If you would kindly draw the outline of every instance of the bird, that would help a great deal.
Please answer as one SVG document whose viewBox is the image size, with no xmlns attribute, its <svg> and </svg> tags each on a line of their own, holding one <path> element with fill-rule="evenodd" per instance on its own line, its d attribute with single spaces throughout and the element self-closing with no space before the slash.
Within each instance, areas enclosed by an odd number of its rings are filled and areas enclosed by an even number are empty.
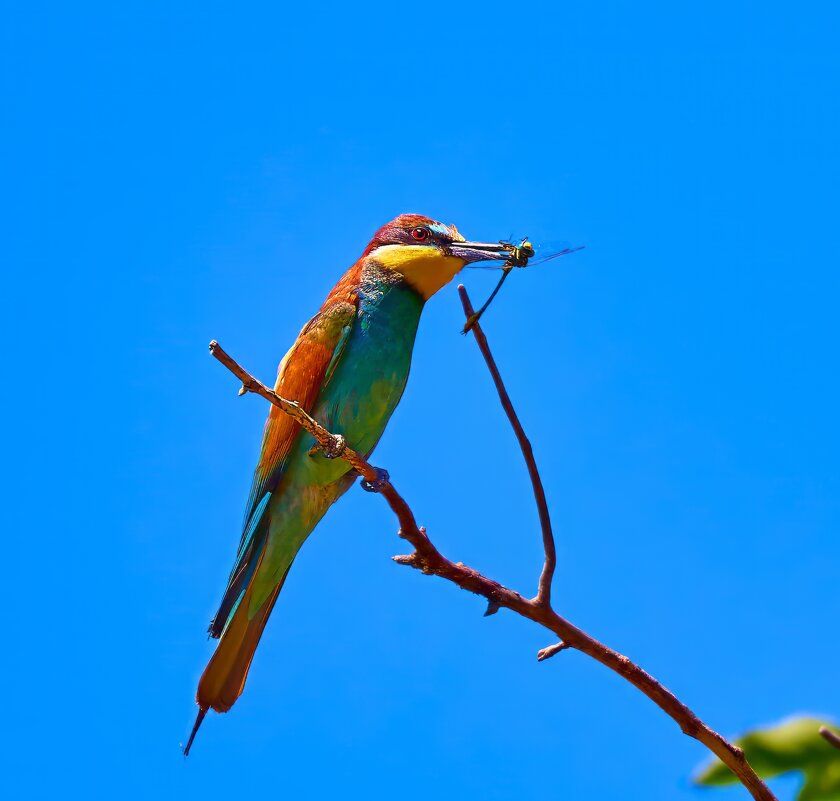
<svg viewBox="0 0 840 801">
<path fill-rule="evenodd" d="M 278 395 L 294 401 L 331 432 L 342 436 L 347 445 L 367 457 L 373 451 L 402 395 L 407 381 L 416 333 L 424 305 L 466 265 L 485 260 L 507 260 L 508 252 L 501 243 L 467 242 L 455 225 L 446 225 L 419 214 L 403 214 L 378 229 L 360 257 L 338 281 L 315 316 L 310 319 L 280 363 L 274 388 Z M 294 420 L 272 405 L 265 425 L 258 461 L 254 472 L 238 550 L 221 602 L 208 630 L 219 642 L 199 680 L 196 696 L 198 714 L 183 754 L 187 756 L 207 711 L 227 712 L 242 694 L 255 651 L 297 552 L 328 510 L 350 488 L 357 475 L 343 459 L 330 458 Z M 375 492 L 387 477 L 383 470 L 378 482 L 362 486 Z"/>
</svg>

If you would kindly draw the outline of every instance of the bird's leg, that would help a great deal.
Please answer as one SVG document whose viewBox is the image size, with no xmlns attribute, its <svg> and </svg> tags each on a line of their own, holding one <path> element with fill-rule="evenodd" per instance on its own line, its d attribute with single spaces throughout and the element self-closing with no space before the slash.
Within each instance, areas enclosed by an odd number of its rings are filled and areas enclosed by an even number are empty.
<svg viewBox="0 0 840 801">
<path fill-rule="evenodd" d="M 364 478 L 361 482 L 361 488 L 366 491 L 376 493 L 381 491 L 385 484 L 389 482 L 390 478 L 388 471 L 380 468 L 374 468 L 377 474 L 377 479 L 372 482 Z"/>
</svg>

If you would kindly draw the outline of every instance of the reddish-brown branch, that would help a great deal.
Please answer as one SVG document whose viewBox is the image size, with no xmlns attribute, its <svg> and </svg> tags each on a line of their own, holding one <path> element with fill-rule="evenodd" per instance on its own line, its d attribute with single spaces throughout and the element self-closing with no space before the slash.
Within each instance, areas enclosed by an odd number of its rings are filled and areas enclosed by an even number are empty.
<svg viewBox="0 0 840 801">
<path fill-rule="evenodd" d="M 399 520 L 399 534 L 416 549 L 410 554 L 393 558 L 396 562 L 448 580 L 463 589 L 484 597 L 488 602 L 488 611 L 505 607 L 555 633 L 563 643 L 540 651 L 544 660 L 566 647 L 581 651 L 625 678 L 675 720 L 684 733 L 702 742 L 730 768 L 757 801 L 776 801 L 775 797 L 748 764 L 741 749 L 735 747 L 706 725 L 668 690 L 629 659 L 596 640 L 556 613 L 551 607 L 547 591 L 531 600 L 487 577 L 460 562 L 456 563 L 443 556 L 427 536 L 425 529 L 419 527 L 410 508 L 388 479 L 381 481 L 381 473 L 344 442 L 343 438 L 330 432 L 316 421 L 295 402 L 282 398 L 244 370 L 215 341 L 210 344 L 211 353 L 243 382 L 241 393 L 252 392 L 261 396 L 294 418 L 330 455 L 342 458 L 370 482 L 378 482 L 379 490 Z M 504 405 L 514 427 L 529 465 L 538 501 L 547 509 L 541 485 L 529 444 L 507 396 L 483 334 L 476 323 L 473 328 L 492 373 Z M 550 524 L 543 526 L 546 560 L 540 585 L 549 587 L 554 565 L 553 541 Z M 466 309 L 470 299 L 462 291 Z"/>
<path fill-rule="evenodd" d="M 343 458 L 364 478 L 372 483 L 377 483 L 381 478 L 381 473 L 357 452 L 348 446 L 340 435 L 334 435 L 312 418 L 297 402 L 288 400 L 278 395 L 244 369 L 217 343 L 214 339 L 209 346 L 211 354 L 234 374 L 242 383 L 240 395 L 250 392 L 261 396 L 295 419 L 303 428 L 315 438 L 321 448 L 331 456 Z M 402 530 L 417 532 L 417 536 L 422 536 L 409 506 L 393 487 L 390 481 L 385 481 L 379 491 L 386 499 L 398 518 Z"/>
<path fill-rule="evenodd" d="M 829 743 L 836 748 L 840 750 L 840 735 L 839 735 L 825 726 L 821 726 L 818 733 Z"/>
<path fill-rule="evenodd" d="M 567 643 L 562 641 L 558 643 L 540 650 L 537 654 L 537 661 L 544 661 L 552 657 L 563 650 L 572 647 Z"/>
<path fill-rule="evenodd" d="M 550 606 L 552 582 L 556 566 L 556 549 L 546 497 L 531 445 L 518 418 L 477 318 L 470 328 L 490 372 L 504 410 L 514 431 L 527 466 L 539 515 L 545 558 L 538 585 L 538 592 L 534 602 L 540 605 Z M 475 313 L 464 285 L 459 285 L 458 290 L 464 311 L 468 320 L 472 319 Z"/>
</svg>

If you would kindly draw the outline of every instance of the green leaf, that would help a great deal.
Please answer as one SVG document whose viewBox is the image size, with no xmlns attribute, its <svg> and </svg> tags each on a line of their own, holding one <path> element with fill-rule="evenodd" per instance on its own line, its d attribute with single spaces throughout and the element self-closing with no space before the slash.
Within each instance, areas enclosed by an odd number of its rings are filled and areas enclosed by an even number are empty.
<svg viewBox="0 0 840 801">
<path fill-rule="evenodd" d="M 832 722 L 808 717 L 794 717 L 771 727 L 751 731 L 734 742 L 744 750 L 746 757 L 758 775 L 765 779 L 795 771 L 803 773 L 805 781 L 798 796 L 798 801 L 840 801 L 840 751 L 824 739 L 819 733 L 821 725 L 840 735 L 840 728 Z M 695 780 L 698 784 L 711 786 L 737 783 L 737 777 L 722 763 L 716 759 L 704 767 Z"/>
<path fill-rule="evenodd" d="M 840 801 L 840 757 L 836 761 L 822 768 L 813 768 L 810 772 L 806 772 L 806 781 L 802 788 L 798 797 L 798 801 Z M 840 755 L 840 751 L 836 752 Z"/>
</svg>

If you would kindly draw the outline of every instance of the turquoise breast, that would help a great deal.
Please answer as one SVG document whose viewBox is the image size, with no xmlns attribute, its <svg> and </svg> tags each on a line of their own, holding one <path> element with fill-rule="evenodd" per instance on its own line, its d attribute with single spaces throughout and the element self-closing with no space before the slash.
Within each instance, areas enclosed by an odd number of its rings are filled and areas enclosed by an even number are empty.
<svg viewBox="0 0 840 801">
<path fill-rule="evenodd" d="M 403 393 L 409 373 L 413 346 L 424 303 L 421 297 L 397 276 L 371 265 L 365 268 L 359 292 L 358 315 L 334 372 L 312 411 L 313 417 L 333 432 L 343 435 L 352 448 L 367 455 L 376 445 Z M 319 483 L 334 481 L 348 471 L 343 461 L 308 456 L 312 470 L 305 471 Z M 308 453 L 315 441 L 306 434 L 299 445 Z"/>
<path fill-rule="evenodd" d="M 366 267 L 359 293 L 358 312 L 331 377 L 322 390 L 310 414 L 332 432 L 343 435 L 349 445 L 362 454 L 368 454 L 374 448 L 402 395 L 409 373 L 412 350 L 423 305 L 422 297 L 395 276 L 374 267 Z M 282 579 L 302 544 L 328 509 L 352 484 L 352 475 L 349 465 L 341 459 L 327 459 L 315 445 L 315 439 L 301 431 L 289 456 L 283 477 L 270 502 L 270 527 L 264 557 L 256 574 L 250 610 L 256 611 Z"/>
</svg>

